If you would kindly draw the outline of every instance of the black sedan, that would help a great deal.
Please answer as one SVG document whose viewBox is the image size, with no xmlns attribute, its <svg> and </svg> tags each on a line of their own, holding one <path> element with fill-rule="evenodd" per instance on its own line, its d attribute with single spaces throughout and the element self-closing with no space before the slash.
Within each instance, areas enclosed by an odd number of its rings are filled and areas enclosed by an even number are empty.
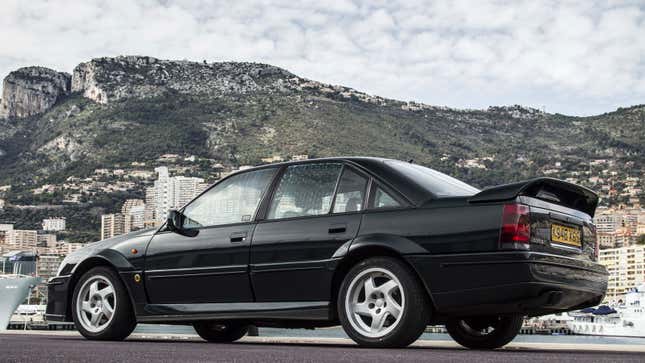
<svg viewBox="0 0 645 363">
<path fill-rule="evenodd" d="M 467 348 L 494 349 L 511 341 L 521 328 L 523 318 L 593 306 L 602 301 L 607 285 L 607 271 L 597 263 L 598 247 L 592 218 L 599 199 L 592 190 L 551 178 L 541 178 L 479 190 L 449 176 L 415 164 L 388 159 L 349 157 L 311 160 L 269 165 L 242 171 L 222 179 L 178 211 L 171 211 L 165 224 L 160 229 L 140 231 L 94 243 L 64 258 L 57 276 L 49 280 L 48 320 L 72 320 L 87 339 L 125 339 L 138 322 L 192 324 L 200 336 L 212 342 L 229 342 L 241 338 L 250 326 L 313 328 L 341 324 L 348 335 L 360 345 L 374 347 L 404 347 L 415 341 L 428 325 L 444 324 L 452 337 Z"/>
</svg>

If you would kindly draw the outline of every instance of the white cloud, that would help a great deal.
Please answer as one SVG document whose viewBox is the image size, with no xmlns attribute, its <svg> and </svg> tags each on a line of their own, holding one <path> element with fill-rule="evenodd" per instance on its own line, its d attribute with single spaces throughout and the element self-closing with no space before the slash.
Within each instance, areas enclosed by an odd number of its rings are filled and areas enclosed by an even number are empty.
<svg viewBox="0 0 645 363">
<path fill-rule="evenodd" d="M 0 75 L 22 66 L 41 65 L 70 72 L 76 64 L 94 57 L 139 54 L 171 59 L 259 61 L 278 65 L 304 77 L 353 87 L 366 92 L 393 98 L 466 108 L 518 103 L 570 114 L 593 114 L 645 101 L 645 8 L 640 1 L 584 2 L 562 1 L 454 1 L 384 0 L 363 2 L 346 0 L 324 1 L 317 0 L 200 1 L 58 0 L 4 0 L 0 5 Z"/>
</svg>

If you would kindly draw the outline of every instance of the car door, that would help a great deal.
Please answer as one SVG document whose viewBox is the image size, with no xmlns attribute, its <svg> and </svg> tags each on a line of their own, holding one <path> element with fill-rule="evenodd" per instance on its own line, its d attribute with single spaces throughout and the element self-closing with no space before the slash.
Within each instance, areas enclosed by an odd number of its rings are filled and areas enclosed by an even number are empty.
<svg viewBox="0 0 645 363">
<path fill-rule="evenodd" d="M 332 256 L 341 246 L 355 237 L 359 228 L 364 204 L 368 178 L 352 168 L 339 162 L 321 162 L 291 165 L 286 168 L 276 186 L 266 212 L 265 218 L 258 222 L 252 241 L 251 254 L 251 278 L 257 301 L 261 302 L 318 301 L 329 301 L 334 260 Z"/>
<path fill-rule="evenodd" d="M 146 288 L 150 303 L 157 304 L 222 303 L 231 302 L 253 302 L 253 296 L 248 275 L 249 247 L 254 227 L 254 217 L 258 206 L 278 168 L 266 168 L 233 175 L 220 182 L 191 202 L 182 210 L 184 217 L 183 228 L 197 234 L 193 237 L 169 231 L 162 230 L 153 237 L 147 249 L 145 278 Z"/>
</svg>

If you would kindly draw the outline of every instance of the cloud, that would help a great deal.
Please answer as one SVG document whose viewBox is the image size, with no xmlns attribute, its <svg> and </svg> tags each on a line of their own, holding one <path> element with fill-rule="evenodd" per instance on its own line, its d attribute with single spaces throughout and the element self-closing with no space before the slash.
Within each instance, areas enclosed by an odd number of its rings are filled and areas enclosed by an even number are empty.
<svg viewBox="0 0 645 363">
<path fill-rule="evenodd" d="M 348 0 L 310 1 L 267 0 L 263 1 L 171 1 L 87 0 L 83 1 L 5 0 L 0 4 L 0 75 L 22 66 L 41 65 L 70 72 L 76 64 L 94 57 L 139 54 L 171 59 L 259 61 L 278 65 L 307 78 L 350 86 L 366 92 L 392 98 L 465 108 L 482 108 L 492 105 L 519 103 L 561 113 L 585 115 L 609 111 L 618 107 L 645 102 L 645 7 L 639 1 L 585 2 L 561 1 L 452 1 L 382 0 L 361 2 Z"/>
</svg>

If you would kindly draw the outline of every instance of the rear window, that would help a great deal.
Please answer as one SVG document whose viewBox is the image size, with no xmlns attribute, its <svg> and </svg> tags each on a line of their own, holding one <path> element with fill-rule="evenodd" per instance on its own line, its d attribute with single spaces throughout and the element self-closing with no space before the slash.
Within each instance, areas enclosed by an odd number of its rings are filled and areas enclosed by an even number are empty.
<svg viewBox="0 0 645 363">
<path fill-rule="evenodd" d="M 432 169 L 410 163 L 394 160 L 387 160 L 386 163 L 400 173 L 431 193 L 438 197 L 446 197 L 469 196 L 477 194 L 480 190 L 452 177 Z"/>
</svg>

